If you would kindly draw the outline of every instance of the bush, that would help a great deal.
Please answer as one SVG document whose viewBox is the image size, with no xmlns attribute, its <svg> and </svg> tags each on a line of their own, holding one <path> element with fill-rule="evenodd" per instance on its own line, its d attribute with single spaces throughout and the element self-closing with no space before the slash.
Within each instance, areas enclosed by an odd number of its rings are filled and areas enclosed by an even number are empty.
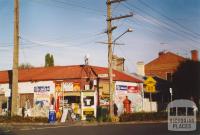
<svg viewBox="0 0 200 135">
<path fill-rule="evenodd" d="M 141 112 L 139 113 L 134 113 L 122 114 L 120 117 L 120 122 L 136 121 L 146 121 L 161 120 L 167 120 L 167 113 L 165 112 L 155 112 L 147 113 Z"/>
<path fill-rule="evenodd" d="M 15 116 L 11 118 L 12 117 L 4 116 L 0 116 L 0 123 L 4 123 L 17 122 L 28 122 L 32 123 L 36 122 L 47 123 L 48 122 L 48 118 L 42 117 L 27 117 Z"/>
</svg>

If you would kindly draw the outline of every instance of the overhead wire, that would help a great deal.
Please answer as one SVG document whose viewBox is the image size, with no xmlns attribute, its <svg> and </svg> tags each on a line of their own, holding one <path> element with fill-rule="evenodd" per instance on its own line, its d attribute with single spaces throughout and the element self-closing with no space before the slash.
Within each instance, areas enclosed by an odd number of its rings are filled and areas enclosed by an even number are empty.
<svg viewBox="0 0 200 135">
<path fill-rule="evenodd" d="M 200 41 L 195 41 L 197 40 L 192 39 L 189 37 L 172 29 L 171 28 L 171 27 L 168 23 L 164 22 L 160 22 L 163 24 L 165 24 L 161 26 L 165 26 L 162 28 L 164 28 L 168 31 L 176 35 L 177 36 L 178 36 L 183 39 L 185 39 L 185 38 L 190 40 L 191 41 L 198 43 L 200 43 Z M 130 4 L 123 4 L 124 6 L 125 7 L 131 10 L 132 11 L 134 10 L 128 6 L 131 6 L 137 9 L 143 13 L 144 13 L 153 18 L 156 20 L 158 19 L 156 18 L 150 14 L 142 10 L 142 9 L 132 5 L 133 4 L 128 3 Z M 156 24 L 160 26 L 162 25 L 161 24 L 153 20 L 151 20 L 145 16 L 141 14 L 139 15 L 145 19 L 152 21 Z M 193 48 L 197 48 L 200 49 L 198 47 L 191 44 L 191 46 L 195 47 Z"/>
<path fill-rule="evenodd" d="M 182 28 L 183 30 L 187 31 L 188 34 L 192 34 L 194 36 L 198 37 L 199 39 L 200 35 L 200 34 L 191 30 L 182 24 L 179 23 L 170 17 L 164 14 L 151 6 L 145 2 L 141 0 L 139 0 L 139 2 L 147 7 L 156 13 L 161 15 L 161 16 L 165 18 L 171 22 Z"/>
</svg>

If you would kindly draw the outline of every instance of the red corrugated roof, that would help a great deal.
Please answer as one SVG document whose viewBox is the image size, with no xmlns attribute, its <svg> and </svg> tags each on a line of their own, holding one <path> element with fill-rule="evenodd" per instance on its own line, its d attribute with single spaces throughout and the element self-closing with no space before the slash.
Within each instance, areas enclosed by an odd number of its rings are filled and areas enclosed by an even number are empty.
<svg viewBox="0 0 200 135">
<path fill-rule="evenodd" d="M 108 74 L 108 69 L 104 67 L 91 66 L 75 65 L 73 66 L 60 66 L 48 67 L 44 67 L 25 69 L 19 69 L 19 82 L 36 81 L 55 80 L 75 79 L 84 78 L 88 78 L 88 76 L 96 78 L 98 74 Z M 115 74 L 115 77 L 113 77 L 114 82 L 115 81 L 122 81 L 135 82 L 139 83 L 142 82 L 142 81 L 124 73 L 114 70 L 113 69 L 113 74 Z M 9 72 L 11 73 L 11 71 L 4 71 L 0 71 L 0 83 L 8 83 L 9 81 Z M 109 78 L 105 78 L 103 79 L 107 79 Z"/>
</svg>

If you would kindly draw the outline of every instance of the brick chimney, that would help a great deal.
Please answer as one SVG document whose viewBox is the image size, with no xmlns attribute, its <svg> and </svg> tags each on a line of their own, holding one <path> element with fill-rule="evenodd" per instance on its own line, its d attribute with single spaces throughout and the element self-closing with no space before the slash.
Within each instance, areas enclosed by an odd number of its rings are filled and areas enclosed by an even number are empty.
<svg viewBox="0 0 200 135">
<path fill-rule="evenodd" d="M 159 57 L 164 54 L 165 54 L 165 51 L 160 51 L 158 54 Z"/>
<path fill-rule="evenodd" d="M 194 61 L 198 61 L 198 51 L 196 50 L 192 50 L 191 53 L 191 59 Z"/>
<path fill-rule="evenodd" d="M 137 61 L 137 73 L 138 75 L 145 76 L 145 71 L 144 66 L 145 68 L 144 63 L 143 61 L 139 61 L 138 63 Z"/>
</svg>

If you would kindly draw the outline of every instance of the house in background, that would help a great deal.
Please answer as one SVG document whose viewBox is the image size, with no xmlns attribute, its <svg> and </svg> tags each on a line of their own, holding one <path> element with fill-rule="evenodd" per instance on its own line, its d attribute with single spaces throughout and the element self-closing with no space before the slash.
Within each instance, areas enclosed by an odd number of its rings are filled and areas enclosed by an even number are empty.
<svg viewBox="0 0 200 135">
<path fill-rule="evenodd" d="M 163 52 L 159 52 L 158 57 L 145 65 L 145 75 L 148 76 L 156 76 L 162 79 L 170 81 L 172 80 L 172 76 L 173 74 L 176 70 L 181 62 L 185 61 L 189 58 L 185 58 L 176 54 L 175 53 L 162 51 Z M 199 60 L 198 59 L 198 51 L 196 50 L 192 50 L 191 53 L 191 59 L 195 61 Z"/>
<path fill-rule="evenodd" d="M 144 63 L 140 62 L 137 63 L 137 69 L 139 74 L 143 75 L 143 70 L 144 72 L 146 77 L 148 76 L 152 76 L 157 83 L 156 84 L 156 93 L 153 93 L 152 95 L 152 99 L 153 101 L 157 101 L 158 111 L 160 111 L 164 110 L 171 99 L 170 91 L 169 90 L 172 86 L 171 87 L 172 77 L 173 73 L 176 71 L 181 62 L 185 61 L 189 58 L 182 57 L 172 52 L 170 52 L 163 51 L 158 53 L 158 57 L 154 59 L 150 62 L 144 65 Z M 195 61 L 198 61 L 198 51 L 196 50 L 192 50 L 191 53 L 191 59 Z M 144 98 L 150 98 L 149 93 L 145 93 L 144 96 Z"/>
</svg>

